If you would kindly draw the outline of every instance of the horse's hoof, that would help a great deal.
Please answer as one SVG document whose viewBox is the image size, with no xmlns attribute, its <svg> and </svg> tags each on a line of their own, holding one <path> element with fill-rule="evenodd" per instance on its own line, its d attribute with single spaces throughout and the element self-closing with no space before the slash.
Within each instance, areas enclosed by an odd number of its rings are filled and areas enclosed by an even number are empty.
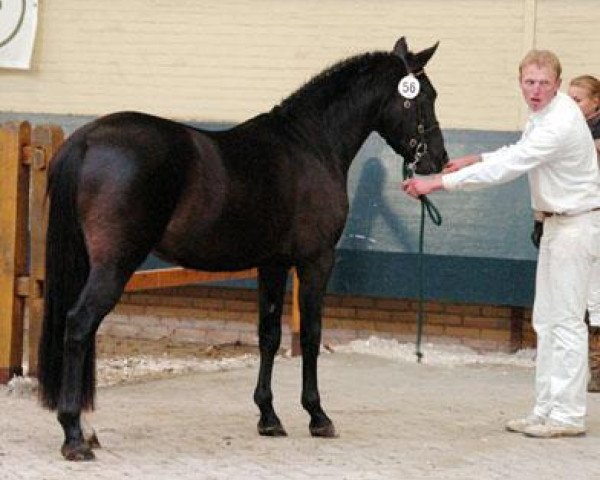
<svg viewBox="0 0 600 480">
<path fill-rule="evenodd" d="M 263 436 L 277 437 L 281 437 L 288 436 L 283 426 L 279 423 L 272 425 L 262 425 L 259 421 L 258 426 L 258 433 Z"/>
<path fill-rule="evenodd" d="M 338 434 L 336 433 L 334 425 L 330 421 L 330 423 L 324 425 L 318 426 L 310 426 L 309 428 L 310 432 L 313 437 L 332 438 L 337 438 Z"/>
<path fill-rule="evenodd" d="M 96 434 L 94 432 L 93 435 L 88 438 L 85 439 L 85 444 L 91 449 L 97 449 L 101 448 L 101 445 Z"/>
<path fill-rule="evenodd" d="M 65 459 L 69 461 L 87 461 L 94 460 L 95 456 L 90 447 L 85 443 L 74 445 L 69 445 L 65 443 L 61 448 L 61 452 Z"/>
</svg>

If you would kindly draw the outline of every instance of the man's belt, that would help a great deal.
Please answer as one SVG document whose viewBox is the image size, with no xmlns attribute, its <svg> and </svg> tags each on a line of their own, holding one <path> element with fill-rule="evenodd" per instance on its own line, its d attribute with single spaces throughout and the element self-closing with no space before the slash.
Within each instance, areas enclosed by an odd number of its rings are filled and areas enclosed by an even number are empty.
<svg viewBox="0 0 600 480">
<path fill-rule="evenodd" d="M 543 211 L 539 211 L 539 212 L 543 218 L 546 218 L 556 216 L 563 216 L 565 217 L 581 215 L 587 213 L 600 210 L 600 206 L 585 211 L 572 214 L 564 213 L 553 212 Z"/>
</svg>

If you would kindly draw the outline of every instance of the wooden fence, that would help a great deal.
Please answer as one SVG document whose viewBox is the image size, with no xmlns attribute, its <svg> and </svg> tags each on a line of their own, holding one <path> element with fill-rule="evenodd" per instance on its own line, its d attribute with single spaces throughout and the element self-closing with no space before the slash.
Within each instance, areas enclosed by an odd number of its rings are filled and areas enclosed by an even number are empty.
<svg viewBox="0 0 600 480">
<path fill-rule="evenodd" d="M 47 169 L 50 158 L 64 140 L 61 128 L 51 125 L 40 125 L 32 129 L 28 122 L 7 122 L 0 129 L 0 227 L 0 382 L 5 383 L 11 376 L 22 374 L 24 321 L 26 304 L 29 313 L 28 344 L 30 371 L 37 371 L 37 344 L 39 340 L 43 310 L 43 296 L 45 249 L 45 235 L 47 218 L 44 200 L 47 180 Z"/>
<path fill-rule="evenodd" d="M 29 373 L 34 375 L 37 370 L 37 353 L 43 316 L 43 304 L 45 269 L 45 242 L 47 222 L 47 203 L 45 199 L 48 165 L 65 138 L 62 129 L 55 125 L 39 125 L 32 129 L 28 122 L 6 122 L 0 129 L 0 383 L 6 383 L 13 375 L 23 375 L 25 311 L 28 311 L 27 345 Z M 177 268 L 160 269 L 136 272 L 126 286 L 126 291 L 144 290 L 204 282 L 256 277 L 256 269 L 233 272 L 206 272 Z M 298 283 L 294 274 L 292 320 L 291 325 L 293 354 L 299 354 L 299 335 L 300 323 L 297 297 Z"/>
</svg>

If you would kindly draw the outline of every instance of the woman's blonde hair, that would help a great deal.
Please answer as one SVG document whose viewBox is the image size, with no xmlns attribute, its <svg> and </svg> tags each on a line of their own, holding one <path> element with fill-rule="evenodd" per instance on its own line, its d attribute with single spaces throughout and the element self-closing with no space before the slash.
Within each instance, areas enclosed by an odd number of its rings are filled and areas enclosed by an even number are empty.
<svg viewBox="0 0 600 480">
<path fill-rule="evenodd" d="M 538 50 L 534 49 L 529 51 L 521 61 L 519 65 L 519 75 L 521 76 L 523 68 L 530 64 L 534 64 L 539 67 L 548 66 L 555 72 L 557 80 L 561 78 L 562 69 L 558 57 L 552 52 L 548 50 Z"/>
<path fill-rule="evenodd" d="M 600 98 L 600 81 L 595 77 L 591 75 L 582 75 L 572 79 L 570 82 L 570 86 L 575 86 L 586 89 L 588 91 L 591 98 Z"/>
</svg>

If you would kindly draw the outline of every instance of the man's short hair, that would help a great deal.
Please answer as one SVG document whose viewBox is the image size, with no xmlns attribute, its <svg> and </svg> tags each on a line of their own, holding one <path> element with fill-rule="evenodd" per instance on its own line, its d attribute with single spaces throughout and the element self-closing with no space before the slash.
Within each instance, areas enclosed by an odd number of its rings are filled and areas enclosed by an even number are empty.
<svg viewBox="0 0 600 480">
<path fill-rule="evenodd" d="M 521 76 L 524 67 L 533 64 L 539 67 L 549 67 L 556 73 L 556 79 L 560 79 L 561 77 L 562 70 L 560 62 L 556 54 L 548 50 L 538 50 L 534 49 L 529 51 L 521 61 L 519 65 L 519 75 Z"/>
</svg>

